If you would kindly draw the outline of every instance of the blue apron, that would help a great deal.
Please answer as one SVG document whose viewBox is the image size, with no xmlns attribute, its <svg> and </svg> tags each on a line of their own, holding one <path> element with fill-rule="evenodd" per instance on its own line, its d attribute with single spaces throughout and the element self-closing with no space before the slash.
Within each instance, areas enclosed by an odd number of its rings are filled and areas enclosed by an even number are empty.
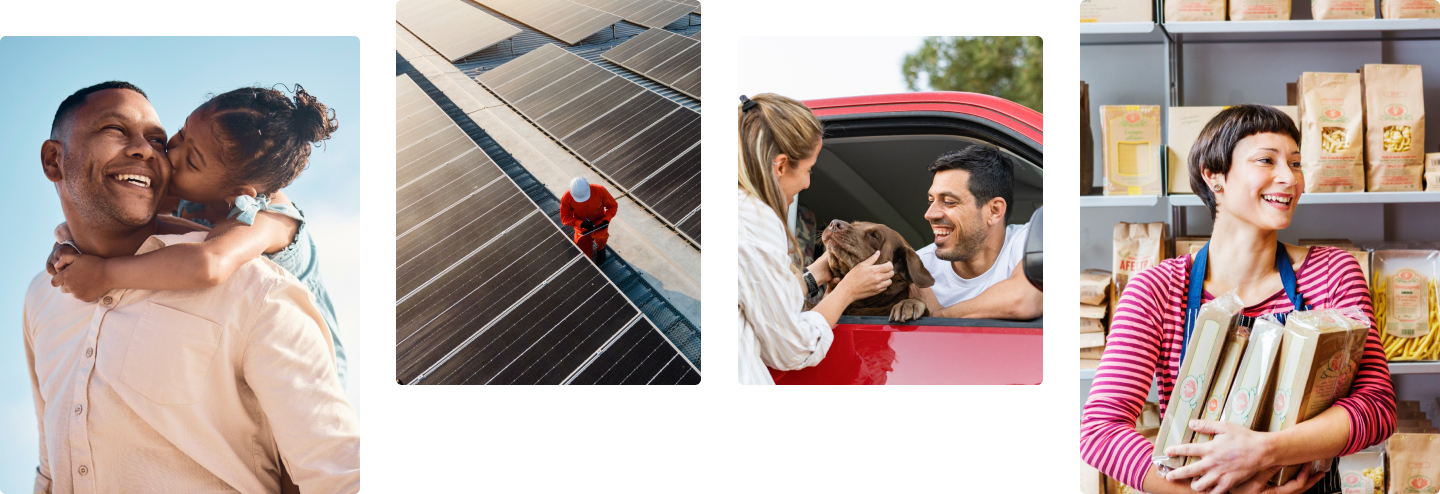
<svg viewBox="0 0 1440 494">
<path fill-rule="evenodd" d="M 1203 287 L 1208 264 L 1208 243 L 1195 255 L 1192 263 L 1185 309 L 1184 332 L 1181 344 L 1181 362 L 1183 362 L 1203 298 Z M 1282 242 L 1278 244 L 1276 254 L 1276 268 L 1280 275 L 1284 291 L 1293 308 L 1306 311 L 1313 310 L 1312 306 L 1304 303 L 1297 290 L 1297 279 L 1288 252 Z M 1339 491 L 1340 485 L 1338 470 L 1332 463 L 1332 468 L 1326 473 L 1324 478 L 1304 494 L 1325 494 Z M 1237 321 L 1237 326 L 1253 328 L 1256 319 L 1242 314 Z M 1289 313 L 1272 314 L 1283 326 Z"/>
</svg>

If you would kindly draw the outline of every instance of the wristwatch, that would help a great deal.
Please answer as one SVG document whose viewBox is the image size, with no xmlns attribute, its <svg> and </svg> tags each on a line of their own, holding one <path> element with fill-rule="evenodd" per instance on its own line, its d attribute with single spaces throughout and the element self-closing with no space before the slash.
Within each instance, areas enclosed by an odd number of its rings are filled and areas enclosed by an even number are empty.
<svg viewBox="0 0 1440 494">
<path fill-rule="evenodd" d="M 821 290 L 813 275 L 808 268 L 805 268 L 803 278 L 806 284 L 808 297 L 813 298 L 821 294 Z"/>
</svg>

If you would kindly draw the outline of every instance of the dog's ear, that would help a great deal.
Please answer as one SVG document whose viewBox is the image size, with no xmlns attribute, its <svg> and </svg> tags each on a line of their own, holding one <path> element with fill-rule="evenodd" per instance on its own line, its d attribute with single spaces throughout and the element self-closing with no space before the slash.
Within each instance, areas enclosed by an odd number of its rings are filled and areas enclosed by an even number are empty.
<svg viewBox="0 0 1440 494">
<path fill-rule="evenodd" d="M 894 268 L 897 272 L 903 272 L 911 283 L 921 288 L 927 288 L 933 286 L 936 281 L 923 264 L 916 253 L 896 232 L 897 239 L 896 246 L 893 250 Z"/>
</svg>

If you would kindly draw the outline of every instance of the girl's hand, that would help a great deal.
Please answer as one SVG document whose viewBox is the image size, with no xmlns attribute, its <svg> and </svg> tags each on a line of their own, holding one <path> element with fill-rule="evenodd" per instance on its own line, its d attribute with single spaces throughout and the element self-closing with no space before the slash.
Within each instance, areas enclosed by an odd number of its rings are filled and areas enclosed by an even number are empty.
<svg viewBox="0 0 1440 494">
<path fill-rule="evenodd" d="M 1165 454 L 1174 457 L 1180 456 L 1201 457 L 1195 463 L 1171 471 L 1165 478 L 1170 481 L 1177 482 L 1192 478 L 1191 488 L 1200 492 L 1223 493 L 1245 482 L 1272 465 L 1269 460 L 1270 446 L 1267 433 L 1257 432 L 1233 423 L 1205 420 L 1191 420 L 1189 426 L 1193 431 L 1214 434 L 1214 438 L 1210 442 L 1185 444 L 1166 447 Z"/>
<path fill-rule="evenodd" d="M 872 256 L 853 267 L 840 281 L 837 290 L 848 292 L 851 302 L 869 297 L 880 293 L 891 285 L 894 272 L 892 263 L 875 264 L 880 252 L 876 251 Z"/>
<path fill-rule="evenodd" d="M 61 288 L 62 292 L 71 294 L 78 299 L 85 302 L 92 302 L 98 299 L 111 289 L 106 282 L 104 259 L 94 256 L 83 255 L 66 252 L 61 254 L 60 262 L 67 266 L 53 276 L 51 282 L 52 286 Z"/>
<path fill-rule="evenodd" d="M 1324 474 L 1311 472 L 1311 463 L 1306 463 L 1296 477 L 1282 486 L 1268 485 L 1269 480 L 1273 478 L 1280 466 L 1263 469 L 1250 479 L 1228 492 L 1232 494 L 1295 494 L 1308 490 L 1324 478 Z M 1212 494 L 1219 494 L 1226 491 L 1215 490 Z"/>
<path fill-rule="evenodd" d="M 68 241 L 74 241 L 73 236 L 66 222 L 61 222 L 55 229 L 53 233 L 55 237 L 55 241 L 58 243 L 62 243 Z"/>
<path fill-rule="evenodd" d="M 53 276 L 65 268 L 79 252 L 73 247 L 69 245 L 57 243 L 54 246 L 46 264 L 47 273 Z"/>
</svg>

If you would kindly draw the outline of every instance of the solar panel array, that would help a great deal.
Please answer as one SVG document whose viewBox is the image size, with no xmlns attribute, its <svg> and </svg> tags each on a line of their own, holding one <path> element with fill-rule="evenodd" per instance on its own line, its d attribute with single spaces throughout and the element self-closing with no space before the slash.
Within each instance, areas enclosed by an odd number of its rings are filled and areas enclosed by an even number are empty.
<svg viewBox="0 0 1440 494">
<path fill-rule="evenodd" d="M 701 100 L 701 41 L 660 29 L 650 29 L 605 52 L 602 57 L 693 98 Z"/>
<path fill-rule="evenodd" d="M 701 32 L 697 31 L 692 37 L 696 40 L 699 41 L 701 40 Z"/>
<path fill-rule="evenodd" d="M 408 75 L 397 76 L 396 149 L 396 334 L 397 380 L 409 384 L 695 384 L 700 380 L 695 369 L 500 169 Z"/>
<path fill-rule="evenodd" d="M 651 28 L 660 29 L 688 15 L 693 10 L 692 6 L 668 0 L 570 0 L 576 3 L 621 16 L 625 20 L 635 24 Z"/>
<path fill-rule="evenodd" d="M 619 186 L 697 244 L 701 243 L 700 202 L 700 114 L 554 45 L 546 45 L 483 74 L 477 79 L 484 85 Z"/>
<path fill-rule="evenodd" d="M 675 0 L 676 2 L 684 4 L 692 7 L 692 11 L 697 14 L 701 14 L 701 2 L 698 0 Z"/>
<path fill-rule="evenodd" d="M 467 0 L 402 0 L 396 5 L 398 22 L 446 58 L 455 61 L 486 48 L 521 32 L 521 30 L 483 11 Z"/>
<path fill-rule="evenodd" d="M 573 45 L 593 34 L 621 20 L 620 16 L 577 4 L 567 0 L 477 0 L 483 5 L 546 34 L 559 39 L 568 44 Z"/>
</svg>

